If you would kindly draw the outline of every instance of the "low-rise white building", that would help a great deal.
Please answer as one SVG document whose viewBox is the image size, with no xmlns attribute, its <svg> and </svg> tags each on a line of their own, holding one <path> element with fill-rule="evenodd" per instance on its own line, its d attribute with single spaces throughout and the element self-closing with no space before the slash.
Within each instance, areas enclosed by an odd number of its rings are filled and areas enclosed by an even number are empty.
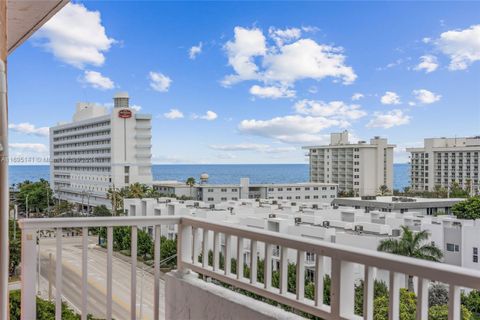
<svg viewBox="0 0 480 320">
<path fill-rule="evenodd" d="M 444 263 L 480 270 L 478 259 L 478 252 L 480 245 L 480 221 L 464 220 L 446 215 L 436 217 L 413 211 L 403 212 L 388 212 L 332 206 L 322 203 L 261 200 L 228 201 L 217 204 L 210 204 L 199 201 L 179 201 L 162 197 L 161 199 L 124 199 L 127 215 L 136 216 L 165 215 L 202 217 L 212 221 L 228 223 L 235 225 L 304 237 L 371 250 L 376 250 L 383 239 L 401 237 L 401 227 L 406 226 L 415 231 L 427 230 L 430 234 L 430 240 L 444 252 Z M 169 226 L 162 226 L 162 234 L 171 239 L 175 238 L 177 230 Z M 249 263 L 250 244 L 246 240 L 244 262 Z M 279 248 L 274 246 L 272 254 L 273 261 L 279 261 Z M 306 252 L 306 267 L 313 264 L 314 256 Z M 265 253 L 263 244 L 258 244 L 258 256 L 263 259 Z M 289 260 L 295 261 L 296 252 L 289 252 Z M 388 275 L 379 275 L 379 277 L 386 280 Z M 236 253 L 236 249 L 232 248 L 233 257 Z M 225 246 L 225 239 L 222 238 L 222 245 Z M 357 270 L 359 276 L 363 270 Z M 208 244 L 212 249 L 213 243 Z"/>
<path fill-rule="evenodd" d="M 339 206 L 357 208 L 355 209 L 377 210 L 385 212 L 397 212 L 402 213 L 412 211 L 425 215 L 451 214 L 451 209 L 453 205 L 464 200 L 463 198 L 427 198 L 415 197 L 393 196 L 374 196 L 370 197 L 358 197 L 338 198 L 334 199 L 333 204 Z"/>
<path fill-rule="evenodd" d="M 239 184 L 210 184 L 207 182 L 208 176 L 203 174 L 201 178 L 202 183 L 190 187 L 184 183 L 176 181 L 157 181 L 153 183 L 153 188 L 164 195 L 174 195 L 178 197 L 186 197 L 207 203 L 218 203 L 228 201 L 235 201 L 243 199 L 260 199 L 283 200 L 303 202 L 311 202 L 309 201 L 330 203 L 337 195 L 339 185 L 330 183 L 313 183 L 309 182 L 303 183 L 284 183 L 262 184 L 250 184 L 249 178 L 242 178 Z"/>
</svg>

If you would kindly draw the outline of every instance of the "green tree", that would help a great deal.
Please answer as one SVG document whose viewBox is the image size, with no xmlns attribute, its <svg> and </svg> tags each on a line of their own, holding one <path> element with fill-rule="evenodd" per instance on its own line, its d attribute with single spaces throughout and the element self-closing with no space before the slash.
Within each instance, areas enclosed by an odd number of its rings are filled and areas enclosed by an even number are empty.
<svg viewBox="0 0 480 320">
<path fill-rule="evenodd" d="M 436 305 L 429 308 L 428 316 L 428 320 L 448 320 L 448 305 Z M 464 320 L 469 320 L 474 319 L 471 312 L 465 307 L 466 306 L 461 305 L 461 319 Z"/>
<path fill-rule="evenodd" d="M 480 196 L 474 196 L 453 205 L 452 211 L 455 216 L 460 219 L 480 219 Z"/>
<path fill-rule="evenodd" d="M 469 191 L 466 190 L 461 187 L 457 182 L 453 182 L 450 186 L 449 195 L 454 198 L 467 198 L 469 195 Z"/>
<path fill-rule="evenodd" d="M 38 182 L 32 182 L 27 180 L 23 182 L 18 184 L 19 191 L 16 196 L 16 200 L 18 205 L 20 209 L 26 212 L 28 206 L 28 212 L 34 212 L 36 213 L 45 212 L 50 205 L 53 205 L 53 199 L 52 195 L 53 193 L 50 187 L 49 182 L 41 178 Z"/>
<path fill-rule="evenodd" d="M 119 190 L 114 187 L 113 188 L 109 188 L 107 192 L 107 197 L 111 202 L 113 211 L 113 215 L 118 215 L 118 211 L 123 211 L 123 203 L 124 193 L 120 190 Z"/>
<path fill-rule="evenodd" d="M 104 205 L 102 205 L 94 207 L 93 212 L 92 210 L 92 215 L 95 216 L 112 216 L 112 212 Z"/>
<path fill-rule="evenodd" d="M 165 263 L 161 265 L 169 268 L 173 268 L 176 266 L 177 262 L 176 253 L 177 255 L 177 241 L 175 238 L 174 240 L 168 239 L 162 235 L 161 240 L 161 246 L 160 244 L 161 250 L 161 259 Z M 167 259 L 170 258 L 172 259 Z"/>
<path fill-rule="evenodd" d="M 471 312 L 475 315 L 475 319 L 480 319 L 480 291 L 478 290 L 473 290 L 467 294 L 462 294 L 461 298 L 462 304 L 463 305 Z"/>
<path fill-rule="evenodd" d="M 153 243 L 152 239 L 148 233 L 142 230 L 138 230 L 138 233 L 137 238 L 138 236 L 137 245 L 137 255 L 143 257 L 141 258 L 145 261 L 149 256 L 151 257 L 152 256 L 153 248 Z"/>
<path fill-rule="evenodd" d="M 438 262 L 443 256 L 442 251 L 432 243 L 428 242 L 429 237 L 429 233 L 425 230 L 415 233 L 406 226 L 402 226 L 403 235 L 400 239 L 389 238 L 389 239 L 382 240 L 377 250 L 410 257 Z M 409 275 L 408 278 L 408 285 L 409 291 L 413 292 L 413 276 Z"/>
<path fill-rule="evenodd" d="M 12 276 L 16 275 L 19 264 L 20 266 L 21 256 L 21 231 L 18 225 L 17 221 L 9 220 L 9 275 Z M 16 225 L 14 228 L 14 223 Z"/>
<path fill-rule="evenodd" d="M 400 320 L 415 320 L 416 310 L 416 301 L 415 294 L 406 290 L 402 288 L 400 291 Z M 388 320 L 388 315 L 389 299 L 387 295 L 383 295 L 374 299 L 374 320 Z"/>
<path fill-rule="evenodd" d="M 54 216 L 58 216 L 66 214 L 71 214 L 74 210 L 74 204 L 67 201 L 60 201 L 54 205 L 51 211 L 51 215 Z"/>
</svg>

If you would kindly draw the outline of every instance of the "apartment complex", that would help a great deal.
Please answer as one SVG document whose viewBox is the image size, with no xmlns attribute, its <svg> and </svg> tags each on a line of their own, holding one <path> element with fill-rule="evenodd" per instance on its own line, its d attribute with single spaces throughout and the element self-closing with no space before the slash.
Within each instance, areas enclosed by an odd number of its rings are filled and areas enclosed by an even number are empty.
<svg viewBox="0 0 480 320">
<path fill-rule="evenodd" d="M 437 186 L 448 188 L 454 183 L 458 183 L 460 187 L 469 190 L 472 194 L 479 193 L 479 169 L 480 147 L 480 136 L 475 137 L 451 138 L 434 138 L 424 139 L 424 146 L 420 148 L 407 148 L 407 151 L 411 153 L 411 188 L 416 191 L 432 191 Z"/>
<path fill-rule="evenodd" d="M 208 175 L 202 174 L 201 179 L 201 183 L 190 187 L 184 183 L 176 181 L 159 181 L 153 183 L 153 188 L 159 192 L 168 195 L 182 196 L 212 204 L 229 201 L 236 201 L 242 199 L 264 199 L 279 200 L 302 201 L 317 201 L 326 203 L 330 203 L 333 199 L 337 197 L 338 187 L 336 184 L 319 183 L 312 183 L 308 182 L 304 183 L 260 184 L 250 184 L 249 178 L 241 178 L 239 184 L 212 184 L 208 183 Z"/>
<path fill-rule="evenodd" d="M 480 270 L 480 262 L 478 258 L 478 251 L 480 247 L 480 221 L 459 219 L 444 214 L 437 217 L 425 214 L 421 207 L 400 213 L 374 209 L 369 210 L 344 206 L 332 206 L 320 203 L 264 200 L 260 202 L 249 200 L 223 202 L 212 207 L 203 202 L 185 201 L 164 198 L 159 200 L 155 199 L 124 199 L 124 207 L 127 215 L 139 217 L 146 216 L 175 216 L 203 218 L 207 220 L 225 223 L 230 225 L 277 232 L 285 235 L 296 236 L 339 244 L 361 249 L 376 251 L 381 241 L 390 238 L 397 238 L 401 236 L 401 227 L 406 226 L 415 232 L 426 230 L 429 234 L 429 239 L 444 253 L 443 263 Z M 305 258 L 306 273 L 313 277 L 314 253 L 306 253 Z M 162 235 L 174 240 L 178 231 L 174 226 L 162 226 Z M 280 256 L 279 247 L 273 246 L 272 251 L 273 269 L 278 271 Z M 245 251 L 244 262 L 250 264 L 249 252 L 250 244 L 245 241 Z M 289 252 L 287 259 L 295 262 L 296 252 Z M 376 274 L 381 279 L 388 282 L 388 273 Z M 263 247 L 257 247 L 260 256 L 263 260 L 265 251 Z M 225 239 L 221 237 L 221 248 L 224 249 Z M 234 245 L 232 255 L 238 256 Z M 363 272 L 358 272 L 359 279 L 364 276 Z M 214 247 L 211 238 L 208 247 Z M 153 235 L 153 228 L 148 230 Z"/>
<path fill-rule="evenodd" d="M 55 195 L 58 199 L 73 202 L 84 208 L 100 205 L 111 207 L 111 202 L 107 198 L 107 193 L 110 188 L 120 188 L 136 182 L 152 185 L 151 158 L 151 115 L 140 114 L 129 106 L 129 97 L 127 93 L 117 93 L 114 98 L 114 106 L 111 112 L 108 108 L 90 103 L 78 103 L 72 122 L 58 125 L 50 128 L 50 154 L 51 158 L 50 179 Z"/>
<path fill-rule="evenodd" d="M 310 174 L 310 181 L 317 183 L 331 183 L 338 184 L 339 191 L 352 192 L 356 195 L 363 196 L 367 196 L 376 195 L 382 185 L 386 185 L 389 190 L 393 190 L 393 150 L 395 145 L 388 144 L 387 139 L 375 137 L 368 143 L 361 141 L 354 143 L 349 143 L 348 130 L 340 133 L 331 133 L 330 145 L 316 146 L 308 146 L 303 148 L 309 150 Z"/>
</svg>

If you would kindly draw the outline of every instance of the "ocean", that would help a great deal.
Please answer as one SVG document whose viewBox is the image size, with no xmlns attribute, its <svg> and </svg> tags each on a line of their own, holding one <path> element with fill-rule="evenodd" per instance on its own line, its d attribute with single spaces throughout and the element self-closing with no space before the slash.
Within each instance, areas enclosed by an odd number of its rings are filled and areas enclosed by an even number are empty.
<svg viewBox="0 0 480 320">
<path fill-rule="evenodd" d="M 154 180 L 173 180 L 184 181 L 189 177 L 193 177 L 198 180 L 199 176 L 205 172 L 209 174 L 209 182 L 214 184 L 233 183 L 239 183 L 240 177 L 249 177 L 252 183 L 286 183 L 303 182 L 308 181 L 308 164 L 237 164 L 233 165 L 229 164 L 221 165 L 216 164 L 206 165 L 153 165 L 152 169 Z M 9 170 L 10 184 L 15 184 L 27 180 L 35 181 L 41 178 L 49 180 L 49 166 L 41 165 L 23 165 L 21 166 L 10 166 Z M 400 190 L 409 185 L 409 164 L 394 164 L 394 189 Z"/>
</svg>

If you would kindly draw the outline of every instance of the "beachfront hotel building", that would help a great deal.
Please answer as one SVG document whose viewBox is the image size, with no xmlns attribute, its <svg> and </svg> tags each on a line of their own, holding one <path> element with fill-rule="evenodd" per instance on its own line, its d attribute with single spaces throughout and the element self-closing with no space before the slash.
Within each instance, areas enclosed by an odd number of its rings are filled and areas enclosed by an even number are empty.
<svg viewBox="0 0 480 320">
<path fill-rule="evenodd" d="M 81 102 L 77 104 L 75 113 L 72 122 L 61 124 L 50 128 L 50 152 L 51 160 L 50 171 L 52 187 L 57 198 L 75 203 L 84 208 L 100 205 L 111 207 L 111 201 L 107 199 L 107 193 L 110 188 L 120 188 L 136 182 L 152 185 L 151 156 L 151 115 L 140 114 L 129 106 L 129 97 L 127 93 L 117 93 L 114 98 L 114 106 L 112 110 L 95 104 Z"/>
<path fill-rule="evenodd" d="M 424 139 L 424 146 L 417 148 L 407 148 L 407 151 L 411 153 L 410 159 L 411 165 L 411 188 L 416 191 L 433 191 L 436 185 L 447 189 L 454 183 L 458 183 L 460 187 L 468 190 L 473 194 L 479 193 L 479 170 L 480 148 L 480 136 L 475 137 L 449 138 L 432 138 Z"/>
<path fill-rule="evenodd" d="M 348 130 L 340 133 L 331 133 L 331 139 L 329 145 L 302 147 L 309 150 L 310 174 L 310 182 L 323 183 L 334 183 L 339 185 L 339 191 L 348 192 L 354 192 L 355 195 L 364 196 L 372 196 L 378 193 L 382 185 L 387 186 L 388 190 L 392 191 L 393 187 L 393 150 L 395 145 L 388 144 L 387 138 L 374 137 L 368 144 L 365 140 L 354 143 L 349 143 Z"/>
</svg>

